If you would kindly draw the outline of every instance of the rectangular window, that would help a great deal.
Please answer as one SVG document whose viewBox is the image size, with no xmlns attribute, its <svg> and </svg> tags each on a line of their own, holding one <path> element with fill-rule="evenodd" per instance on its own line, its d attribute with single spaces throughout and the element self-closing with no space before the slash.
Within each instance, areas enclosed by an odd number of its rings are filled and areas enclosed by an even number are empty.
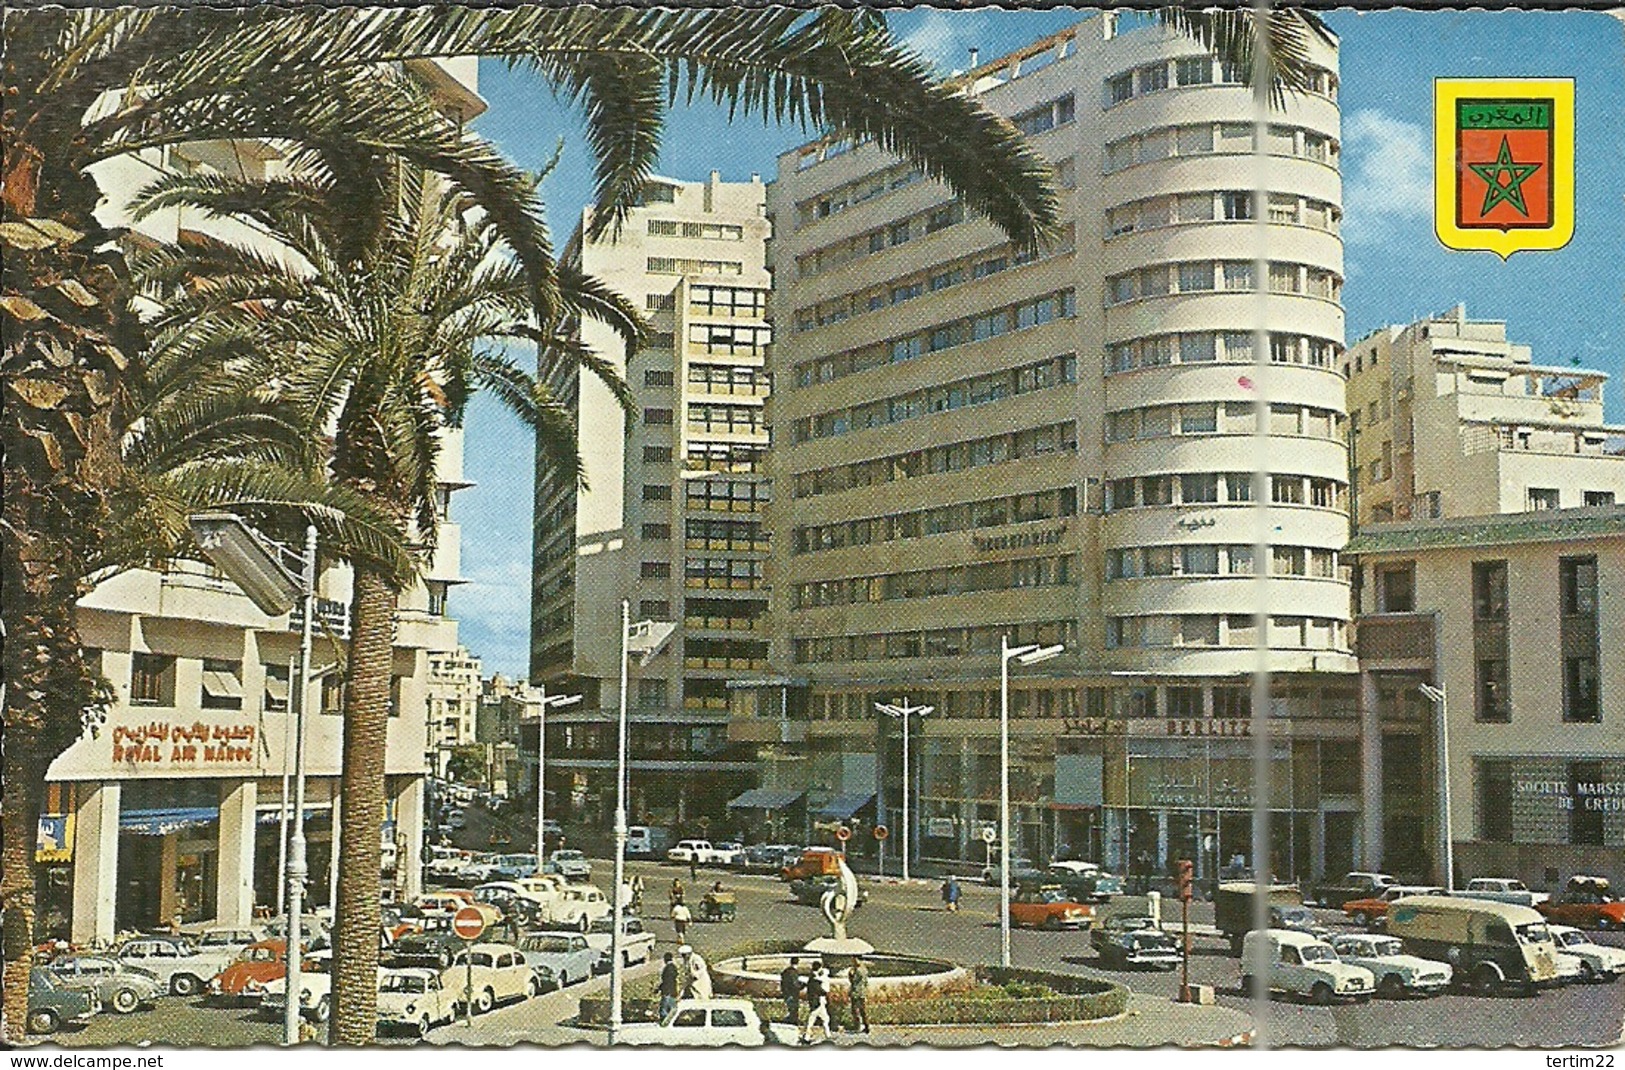
<svg viewBox="0 0 1625 1070">
<path fill-rule="evenodd" d="M 666 541 L 671 539 L 671 525 L 666 523 L 647 523 L 642 526 L 642 538 L 647 541 Z"/>
<path fill-rule="evenodd" d="M 1472 570 L 1475 616 L 1479 620 L 1505 620 L 1507 615 L 1507 564 L 1504 560 L 1474 562 Z"/>
<path fill-rule="evenodd" d="M 1215 281 L 1214 266 L 1212 262 L 1195 262 L 1179 264 L 1179 288 L 1181 292 L 1191 292 L 1210 291 L 1214 289 Z"/>
<path fill-rule="evenodd" d="M 1216 358 L 1215 335 L 1209 332 L 1192 332 L 1179 335 L 1179 345 L 1180 361 L 1185 364 L 1213 362 Z"/>
<path fill-rule="evenodd" d="M 637 680 L 637 706 L 642 709 L 664 709 L 668 703 L 668 681 L 663 679 L 654 679 L 645 678 Z"/>
<path fill-rule="evenodd" d="M 1181 563 L 1182 573 L 1186 575 L 1219 575 L 1219 562 L 1218 547 L 1213 545 L 1188 545 L 1181 548 Z"/>
<path fill-rule="evenodd" d="M 1413 561 L 1398 565 L 1380 567 L 1376 569 L 1378 608 L 1381 613 L 1410 613 L 1415 611 L 1415 566 Z"/>
<path fill-rule="evenodd" d="M 241 710 L 243 703 L 243 691 L 241 679 L 242 665 L 241 661 L 205 658 L 203 664 L 200 704 L 204 709 L 220 709 Z"/>
<path fill-rule="evenodd" d="M 1478 767 L 1479 838 L 1487 842 L 1510 843 L 1513 838 L 1513 803 L 1514 795 L 1511 763 L 1500 760 L 1479 760 Z"/>
<path fill-rule="evenodd" d="M 672 489 L 670 485 L 662 484 L 644 484 L 642 490 L 642 501 L 669 501 L 672 497 Z"/>
<path fill-rule="evenodd" d="M 644 446 L 643 451 L 643 460 L 645 464 L 660 463 L 670 463 L 673 459 L 673 449 L 668 446 Z"/>
<path fill-rule="evenodd" d="M 1613 491 L 1588 491 L 1583 492 L 1583 502 L 1586 507 L 1614 506 L 1616 497 Z"/>
<path fill-rule="evenodd" d="M 1221 195 L 1223 210 L 1223 219 L 1230 221 L 1238 221 L 1249 220 L 1253 219 L 1253 195 L 1248 192 L 1226 192 Z"/>
<path fill-rule="evenodd" d="M 1133 97 L 1133 76 L 1131 71 L 1108 79 L 1106 83 L 1106 99 L 1107 107 L 1127 101 Z"/>
<path fill-rule="evenodd" d="M 287 664 L 264 664 L 264 687 L 262 705 L 264 712 L 271 713 L 288 712 L 291 674 L 291 666 Z"/>
<path fill-rule="evenodd" d="M 644 423 L 649 426 L 670 426 L 673 421 L 673 410 L 669 408 L 644 408 Z"/>
<path fill-rule="evenodd" d="M 1598 700 L 1599 684 L 1597 658 L 1587 655 L 1568 657 L 1564 659 L 1564 671 L 1563 720 L 1567 722 L 1596 723 L 1601 721 L 1601 708 Z"/>
<path fill-rule="evenodd" d="M 1500 658 L 1480 658 L 1476 664 L 1476 690 L 1477 706 L 1475 714 L 1477 720 L 1485 722 L 1510 723 L 1511 717 L 1507 684 L 1507 661 Z"/>
<path fill-rule="evenodd" d="M 646 370 L 644 376 L 644 385 L 649 388 L 660 387 L 671 387 L 674 383 L 673 371 L 665 370 Z"/>
<path fill-rule="evenodd" d="M 1211 84 L 1213 80 L 1213 62 L 1210 57 L 1203 56 L 1179 59 L 1176 63 L 1177 82 L 1181 86 Z"/>
<path fill-rule="evenodd" d="M 1224 289 L 1228 290 L 1241 291 L 1249 291 L 1255 288 L 1254 264 L 1246 261 L 1226 261 L 1223 266 Z M 1251 359 L 1251 334 L 1233 334 L 1225 337 L 1246 338 L 1249 355 L 1247 359 Z"/>
<path fill-rule="evenodd" d="M 669 562 L 659 561 L 642 561 L 640 567 L 640 576 L 644 579 L 665 579 L 670 577 L 671 571 L 671 566 Z"/>
<path fill-rule="evenodd" d="M 1193 473 L 1180 476 L 1182 502 L 1186 504 L 1201 503 L 1213 503 L 1218 501 L 1218 476 L 1212 473 Z"/>
<path fill-rule="evenodd" d="M 1554 488 L 1537 488 L 1531 487 L 1528 491 L 1528 511 L 1542 511 L 1555 510 L 1559 508 L 1559 491 Z"/>
<path fill-rule="evenodd" d="M 1144 94 L 1169 89 L 1169 70 L 1166 64 L 1143 67 L 1139 70 L 1140 84 L 1140 92 Z"/>
<path fill-rule="evenodd" d="M 1212 433 L 1217 430 L 1216 407 L 1211 403 L 1181 405 L 1180 410 L 1180 434 L 1195 434 Z"/>
<path fill-rule="evenodd" d="M 1595 556 L 1561 558 L 1559 564 L 1562 610 L 1565 616 L 1595 616 L 1597 611 L 1597 560 Z"/>
<path fill-rule="evenodd" d="M 130 705 L 173 706 L 175 702 L 175 660 L 174 656 L 137 652 L 132 655 L 132 667 L 130 691 Z"/>
<path fill-rule="evenodd" d="M 1271 479 L 1272 491 L 1272 501 L 1277 504 L 1304 504 L 1304 482 L 1301 477 L 1289 476 L 1276 476 Z"/>
</svg>

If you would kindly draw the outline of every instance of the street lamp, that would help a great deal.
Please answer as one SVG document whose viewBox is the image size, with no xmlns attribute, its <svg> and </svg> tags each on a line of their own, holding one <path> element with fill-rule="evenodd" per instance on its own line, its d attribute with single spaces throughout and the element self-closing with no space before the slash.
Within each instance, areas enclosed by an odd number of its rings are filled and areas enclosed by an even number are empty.
<svg viewBox="0 0 1625 1070">
<path fill-rule="evenodd" d="M 536 789 L 537 793 L 536 812 L 536 835 L 537 875 L 544 873 L 545 848 L 545 733 L 546 713 L 549 708 L 559 708 L 581 702 L 581 694 L 548 696 L 544 686 L 540 691 L 538 722 Z"/>
<path fill-rule="evenodd" d="M 1012 662 L 1025 666 L 1047 661 L 1061 654 L 1065 649 L 1063 644 L 1044 645 L 1034 644 L 1011 647 L 1009 634 L 1001 635 L 1000 681 L 1000 837 L 1001 855 L 1000 878 L 1001 883 L 1000 914 L 1001 944 L 1001 965 L 1008 969 L 1011 965 L 1010 907 L 1010 871 L 1011 849 L 1010 826 L 1009 751 L 1009 670 Z"/>
<path fill-rule="evenodd" d="M 613 872 L 611 944 L 610 1013 L 607 1042 L 612 1045 L 616 1042 L 621 1023 L 624 958 L 622 948 L 624 925 L 621 905 L 621 894 L 624 881 L 627 823 L 628 662 L 631 654 L 638 653 L 640 666 L 645 666 L 660 652 L 675 633 L 676 625 L 670 622 L 643 621 L 634 626 L 630 620 L 630 602 L 623 599 L 621 605 L 621 652 L 619 670 L 620 694 L 619 698 L 616 806 L 614 824 L 615 851 Z"/>
<path fill-rule="evenodd" d="M 1453 861 L 1453 837 L 1450 786 L 1449 748 L 1446 691 L 1441 687 L 1420 683 L 1419 690 L 1434 706 L 1438 724 L 1438 758 L 1441 784 L 1440 809 L 1443 842 L 1444 882 L 1447 891 L 1453 891 L 1454 866 Z"/>
<path fill-rule="evenodd" d="M 302 601 L 301 637 L 297 679 L 290 699 L 294 720 L 294 785 L 293 826 L 286 869 L 286 999 L 283 1027 L 284 1043 L 291 1046 L 299 1042 L 303 892 L 307 871 L 304 826 L 305 774 L 305 721 L 312 646 L 317 558 L 317 530 L 307 525 L 301 575 L 296 576 L 279 559 L 285 549 L 260 535 L 233 513 L 206 513 L 190 516 L 189 525 L 196 543 L 208 558 L 242 589 L 260 610 L 271 616 L 281 616 Z"/>
<path fill-rule="evenodd" d="M 909 767 L 909 726 L 911 717 L 917 715 L 923 718 L 934 712 L 934 705 L 909 706 L 906 697 L 895 704 L 875 703 L 875 708 L 880 712 L 902 721 L 902 809 L 901 813 L 902 837 L 902 879 L 906 882 L 910 880 L 910 845 L 911 841 L 909 803 L 910 784 Z"/>
</svg>

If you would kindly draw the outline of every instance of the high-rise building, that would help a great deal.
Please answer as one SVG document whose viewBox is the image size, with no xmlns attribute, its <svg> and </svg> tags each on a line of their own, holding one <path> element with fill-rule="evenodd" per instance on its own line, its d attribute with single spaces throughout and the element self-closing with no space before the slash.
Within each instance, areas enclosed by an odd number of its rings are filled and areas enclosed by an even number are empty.
<svg viewBox="0 0 1625 1070">
<path fill-rule="evenodd" d="M 1604 422 L 1602 396 L 1608 374 L 1578 365 L 1536 365 L 1529 346 L 1510 342 L 1504 321 L 1468 320 L 1465 305 L 1406 325 L 1380 329 L 1351 345 L 1341 361 L 1348 377 L 1351 484 L 1356 524 L 1597 506 L 1625 500 L 1625 426 L 1609 426 Z"/>
<path fill-rule="evenodd" d="M 1013 852 L 1038 860 L 1061 848 L 1139 870 L 1192 856 L 1204 875 L 1251 847 L 1251 671 L 1257 663 L 1258 570 L 1268 571 L 1272 715 L 1292 726 L 1275 741 L 1273 860 L 1282 874 L 1348 867 L 1358 858 L 1361 784 L 1347 586 L 1337 556 L 1347 537 L 1337 44 L 1312 47 L 1313 77 L 1256 131 L 1251 91 L 1196 43 L 1127 15 L 1105 14 L 968 72 L 959 84 L 1016 125 L 1055 167 L 1062 196 L 1061 233 L 1035 251 L 1017 249 L 989 222 L 968 216 L 951 192 L 874 144 L 831 136 L 783 154 L 769 196 L 778 336 L 773 357 L 772 658 L 780 679 L 740 702 L 734 736 L 763 747 L 765 789 L 806 793 L 813 819 L 898 822 L 902 760 L 898 727 L 873 706 L 902 698 L 936 707 L 914 735 L 916 846 L 926 858 L 982 858 L 981 830 L 997 819 L 1000 644 L 1065 643 L 1064 658 L 1013 673 Z M 1261 479 L 1256 418 L 1265 391 L 1269 473 Z M 1267 514 L 1269 560 L 1254 560 L 1261 514 Z M 1259 197 L 1257 151 L 1268 155 L 1268 193 Z"/>
<path fill-rule="evenodd" d="M 451 748 L 473 744 L 476 740 L 476 723 L 482 690 L 482 664 L 480 658 L 459 645 L 454 651 L 432 651 L 428 658 L 427 702 L 427 731 L 426 750 L 431 756 L 431 767 L 443 776 Z"/>
<path fill-rule="evenodd" d="M 758 180 L 724 183 L 715 171 L 703 182 L 652 179 L 618 234 L 589 242 L 590 209 L 566 252 L 578 266 L 647 312 L 653 336 L 628 360 L 621 338 L 596 321 L 582 324 L 581 340 L 621 369 L 637 400 L 630 422 L 612 394 L 590 373 L 569 372 L 553 387 L 576 408 L 587 487 L 560 478 L 539 459 L 536 497 L 530 678 L 554 694 L 581 692 L 582 704 L 547 714 L 547 784 L 560 801 L 559 819 L 606 820 L 613 809 L 622 599 L 630 600 L 632 618 L 678 622 L 680 630 L 664 654 L 646 667 L 633 666 L 629 688 L 632 819 L 670 824 L 698 816 L 721 817 L 731 792 L 754 772 L 754 763 L 729 752 L 727 679 L 766 667 L 763 506 L 768 494 L 761 463 L 768 439 L 763 413 L 770 385 L 764 365 L 772 333 L 766 319 L 770 280 L 765 264 L 764 185 Z"/>
</svg>

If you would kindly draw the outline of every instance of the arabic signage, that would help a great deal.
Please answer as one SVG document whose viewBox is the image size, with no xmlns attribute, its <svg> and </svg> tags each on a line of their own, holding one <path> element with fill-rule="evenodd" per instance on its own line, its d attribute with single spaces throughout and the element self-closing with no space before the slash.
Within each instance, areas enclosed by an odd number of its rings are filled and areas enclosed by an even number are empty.
<svg viewBox="0 0 1625 1070">
<path fill-rule="evenodd" d="M 1195 517 L 1182 517 L 1175 522 L 1175 527 L 1182 531 L 1192 532 L 1216 526 L 1217 520 L 1212 516 L 1197 516 Z"/>
<path fill-rule="evenodd" d="M 978 552 L 986 552 L 1044 547 L 1058 545 L 1066 533 L 1068 525 L 1062 524 L 1045 530 L 1015 532 L 990 536 L 972 536 L 973 545 Z"/>
<path fill-rule="evenodd" d="M 153 720 L 145 724 L 113 726 L 111 734 L 111 758 L 115 765 L 190 769 L 214 766 L 237 766 L 254 762 L 257 726 L 251 722 L 220 723 Z"/>
</svg>

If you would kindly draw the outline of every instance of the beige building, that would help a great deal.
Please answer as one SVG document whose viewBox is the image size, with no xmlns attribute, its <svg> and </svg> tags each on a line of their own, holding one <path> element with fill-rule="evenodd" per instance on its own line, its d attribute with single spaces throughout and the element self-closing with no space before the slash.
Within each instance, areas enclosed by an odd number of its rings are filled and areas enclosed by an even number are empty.
<svg viewBox="0 0 1625 1070">
<path fill-rule="evenodd" d="M 446 759 L 451 748 L 473 744 L 476 740 L 476 723 L 482 688 L 482 662 L 460 645 L 453 651 L 432 651 L 428 658 L 426 751 L 434 756 L 432 765 L 439 775 L 444 775 Z"/>
<path fill-rule="evenodd" d="M 1335 44 L 1315 46 L 1313 86 L 1272 115 L 1260 149 L 1269 156 L 1269 195 L 1258 199 L 1252 99 L 1237 75 L 1187 39 L 1108 13 L 972 70 L 962 84 L 1017 125 L 1055 166 L 1062 193 L 1062 235 L 1032 255 L 1012 247 L 992 224 L 968 216 L 949 191 L 873 144 L 829 138 L 784 153 L 769 193 L 778 338 L 773 357 L 772 657 L 777 683 L 739 690 L 734 736 L 763 748 L 769 788 L 806 793 L 813 818 L 899 821 L 900 731 L 872 705 L 904 697 L 936 707 L 915 736 L 917 844 L 925 857 L 982 858 L 979 830 L 997 817 L 999 643 L 1066 643 L 1065 658 L 1015 673 L 1012 775 L 1018 853 L 1041 859 L 1060 846 L 1141 871 L 1193 856 L 1205 875 L 1235 854 L 1250 855 L 1252 672 L 1260 568 L 1269 574 L 1269 661 L 1277 676 L 1273 855 L 1282 873 L 1347 868 L 1360 856 L 1361 775 L 1348 587 L 1337 558 L 1347 536 L 1337 54 Z M 1260 391 L 1266 392 L 1270 471 L 1260 483 L 1255 420 Z M 1268 516 L 1270 560 L 1254 561 L 1261 512 Z M 1268 219 L 1267 267 L 1258 270 L 1258 215 Z"/>
<path fill-rule="evenodd" d="M 560 820 L 606 821 L 614 804 L 615 715 L 619 699 L 620 601 L 630 599 L 633 617 L 680 623 L 667 655 L 634 672 L 629 689 L 632 819 L 681 825 L 698 811 L 720 818 L 728 797 L 755 766 L 728 753 L 726 679 L 766 666 L 763 508 L 768 494 L 761 463 L 768 441 L 766 422 L 769 276 L 765 266 L 764 187 L 759 179 L 724 183 L 714 171 L 705 182 L 653 179 L 618 235 L 583 244 L 590 213 L 567 251 L 582 268 L 647 312 L 654 337 L 628 361 L 621 339 L 599 323 L 585 322 L 581 339 L 622 371 L 637 399 L 630 426 L 610 392 L 589 373 L 556 385 L 576 407 L 589 489 L 562 484 L 539 464 L 534 552 L 531 676 L 552 694 L 582 693 L 583 702 L 547 716 L 547 789 L 561 801 Z"/>
<path fill-rule="evenodd" d="M 1389 844 L 1385 865 L 1416 852 L 1442 880 L 1441 769 L 1447 768 L 1456 877 L 1509 876 L 1553 891 L 1575 873 L 1625 877 L 1625 667 L 1617 653 L 1625 647 L 1625 507 L 1606 505 L 1587 508 L 1365 525 L 1347 549 L 1360 580 L 1358 645 L 1366 703 L 1381 720 L 1382 782 L 1379 788 L 1389 837 L 1415 835 L 1421 843 Z M 1446 710 L 1434 710 L 1417 689 L 1424 682 L 1443 687 Z M 1441 712 L 1448 722 L 1448 757 L 1438 728 Z"/>
<path fill-rule="evenodd" d="M 78 621 L 83 641 L 115 692 L 105 720 L 53 762 L 39 845 L 42 929 L 78 941 L 111 940 L 117 930 L 212 919 L 241 925 L 278 902 L 284 788 L 293 748 L 288 702 L 301 625 L 298 613 L 268 618 L 216 569 L 180 561 L 164 571 L 134 570 L 108 577 L 81 601 Z M 460 532 L 449 516 L 451 495 L 462 486 L 462 431 L 443 430 L 438 472 L 442 516 L 436 551 L 419 584 L 401 597 L 395 641 L 391 714 L 386 757 L 385 892 L 406 895 L 418 890 L 422 824 L 429 652 L 458 650 L 456 621 L 447 616 L 446 595 L 459 576 Z M 307 739 L 310 904 L 328 904 L 336 879 L 333 829 L 338 825 L 343 660 L 349 620 L 350 573 L 338 565 L 322 569 Z M 288 163 L 272 145 L 249 142 L 191 144 L 116 158 L 97 167 L 109 221 L 126 223 L 127 198 L 169 170 L 275 175 Z M 411 66 L 450 111 L 470 118 L 485 107 L 476 92 L 477 62 L 469 60 Z M 237 239 L 256 236 L 237 224 L 170 209 L 144 219 L 135 230 L 162 242 L 190 228 Z"/>
<path fill-rule="evenodd" d="M 1341 361 L 1348 376 L 1351 471 L 1357 523 L 1577 508 L 1625 501 L 1625 426 L 1609 426 L 1604 422 L 1602 394 L 1608 375 L 1593 369 L 1535 364 L 1530 347 L 1509 341 L 1504 322 L 1469 320 L 1464 304 L 1409 325 L 1384 328 L 1351 345 Z"/>
</svg>

